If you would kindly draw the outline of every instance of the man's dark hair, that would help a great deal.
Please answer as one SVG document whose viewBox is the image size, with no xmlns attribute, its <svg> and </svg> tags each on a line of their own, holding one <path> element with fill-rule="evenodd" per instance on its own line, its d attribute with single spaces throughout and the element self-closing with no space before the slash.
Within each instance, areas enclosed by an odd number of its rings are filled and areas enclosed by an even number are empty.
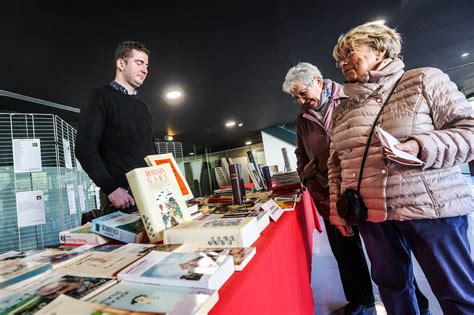
<svg viewBox="0 0 474 315">
<path fill-rule="evenodd" d="M 125 60 L 131 56 L 132 55 L 132 51 L 135 50 L 143 52 L 148 55 L 150 55 L 150 51 L 142 44 L 138 42 L 129 41 L 125 41 L 121 43 L 120 43 L 116 49 L 115 54 L 115 63 L 119 58 Z"/>
</svg>

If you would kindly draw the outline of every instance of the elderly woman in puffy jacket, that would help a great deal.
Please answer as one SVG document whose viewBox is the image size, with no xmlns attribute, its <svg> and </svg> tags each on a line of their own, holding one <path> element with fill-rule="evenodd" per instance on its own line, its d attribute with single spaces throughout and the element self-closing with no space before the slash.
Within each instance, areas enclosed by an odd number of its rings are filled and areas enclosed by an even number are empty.
<svg viewBox="0 0 474 315">
<path fill-rule="evenodd" d="M 379 139 L 374 135 L 370 144 L 363 172 L 360 193 L 368 210 L 368 220 L 359 224 L 359 230 L 364 240 L 372 266 L 372 278 L 378 286 L 388 314 L 418 314 L 413 279 L 412 251 L 421 266 L 445 314 L 474 314 L 474 265 L 467 236 L 468 222 L 467 215 L 474 209 L 474 203 L 470 188 L 460 170 L 459 165 L 471 161 L 474 156 L 474 114 L 470 104 L 445 73 L 435 68 L 421 68 L 404 71 L 404 63 L 398 57 L 401 51 L 401 37 L 395 30 L 384 25 L 369 23 L 356 27 L 340 37 L 332 53 L 345 77 L 344 92 L 348 97 L 334 111 L 328 170 L 330 193 L 330 220 L 343 235 L 350 234 L 351 228 L 337 213 L 337 200 L 347 188 L 356 189 L 364 152 L 372 126 L 385 101 L 385 106 L 376 124 L 399 140 L 398 149 L 416 155 L 425 163 L 421 166 L 408 166 L 387 159 Z"/>
</svg>

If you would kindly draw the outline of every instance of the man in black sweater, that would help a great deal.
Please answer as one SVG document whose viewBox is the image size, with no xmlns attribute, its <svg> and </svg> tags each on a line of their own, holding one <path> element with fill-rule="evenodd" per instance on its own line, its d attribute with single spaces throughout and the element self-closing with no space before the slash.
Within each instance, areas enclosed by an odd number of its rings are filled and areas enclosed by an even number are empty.
<svg viewBox="0 0 474 315">
<path fill-rule="evenodd" d="M 116 73 L 114 81 L 103 87 L 94 90 L 88 103 L 81 111 L 75 149 L 76 155 L 83 168 L 94 182 L 101 190 L 101 209 L 107 214 L 120 209 L 126 212 L 136 211 L 135 202 L 128 189 L 128 185 L 125 174 L 132 169 L 145 166 L 144 157 L 154 153 L 151 115 L 148 106 L 138 99 L 136 89 L 142 85 L 148 73 L 148 61 L 149 51 L 141 43 L 125 41 L 117 47 L 115 54 Z"/>
</svg>

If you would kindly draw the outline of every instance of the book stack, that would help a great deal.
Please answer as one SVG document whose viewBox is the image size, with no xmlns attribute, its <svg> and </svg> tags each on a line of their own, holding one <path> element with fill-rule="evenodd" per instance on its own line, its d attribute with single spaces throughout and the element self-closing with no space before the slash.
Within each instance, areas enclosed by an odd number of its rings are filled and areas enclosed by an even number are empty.
<svg viewBox="0 0 474 315">
<path fill-rule="evenodd" d="M 86 244 L 93 245 L 97 245 L 104 244 L 110 241 L 110 238 L 105 237 L 93 232 L 92 229 L 92 224 L 89 222 L 84 225 L 63 231 L 59 233 L 59 239 L 61 244 L 74 245 L 82 245 Z"/>
</svg>

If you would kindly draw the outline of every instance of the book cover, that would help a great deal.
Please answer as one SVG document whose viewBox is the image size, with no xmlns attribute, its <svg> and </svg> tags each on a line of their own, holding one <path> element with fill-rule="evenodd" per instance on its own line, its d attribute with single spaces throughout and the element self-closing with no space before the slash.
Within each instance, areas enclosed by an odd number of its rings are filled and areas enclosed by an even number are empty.
<svg viewBox="0 0 474 315">
<path fill-rule="evenodd" d="M 183 244 L 142 244 L 130 243 L 122 246 L 112 251 L 114 252 L 129 253 L 140 255 L 138 256 L 143 256 L 147 254 L 151 251 L 156 251 L 171 252 L 183 246 Z"/>
<path fill-rule="evenodd" d="M 184 223 L 164 231 L 164 243 L 183 243 L 186 245 L 196 247 L 249 247 L 260 237 L 257 219 L 254 217 L 232 218 L 215 218 L 209 217 L 202 220 L 201 219 L 191 222 Z"/>
<path fill-rule="evenodd" d="M 124 282 L 122 281 L 91 299 L 90 302 L 134 311 L 145 311 L 165 314 L 170 315 L 195 314 L 207 314 L 212 308 L 218 300 L 218 291 L 202 289 L 145 284 Z"/>
<path fill-rule="evenodd" d="M 39 262 L 28 260 L 22 253 L 18 253 L 13 255 L 4 255 L 0 261 L 0 288 L 4 288 L 11 285 L 32 277 L 39 274 L 44 272 L 52 268 L 52 264 L 48 262 Z"/>
<path fill-rule="evenodd" d="M 95 246 L 91 245 L 85 245 L 70 249 L 64 249 L 50 248 L 36 251 L 36 252 L 29 255 L 24 259 L 28 261 L 32 261 L 42 263 L 48 263 L 52 264 L 52 269 L 56 269 L 67 263 L 69 263 L 76 259 L 82 254 L 87 251 L 91 250 Z"/>
<path fill-rule="evenodd" d="M 216 260 L 201 252 L 161 252 L 153 251 L 123 270 L 116 276 L 119 280 L 142 283 L 187 287 L 202 288 L 217 290 L 224 284 L 234 271 L 233 261 L 231 257 L 226 255 L 222 255 Z"/>
<path fill-rule="evenodd" d="M 184 252 L 188 251 L 198 252 L 202 252 L 214 259 L 213 257 L 217 257 L 223 254 L 231 256 L 233 260 L 234 266 L 235 271 L 242 271 L 244 268 L 253 257 L 256 253 L 256 247 L 246 247 L 248 248 L 243 247 L 223 248 L 201 248 L 183 247 L 178 250 Z"/>
<path fill-rule="evenodd" d="M 99 245 L 104 244 L 110 241 L 110 239 L 95 233 L 91 230 L 92 224 L 89 222 L 84 225 L 63 231 L 59 233 L 59 239 L 61 244 L 78 244 L 82 245 L 84 244 L 95 245 Z"/>
<path fill-rule="evenodd" d="M 129 214 L 118 211 L 113 213 L 93 219 L 92 222 L 92 231 L 104 236 L 127 243 L 138 243 L 146 241 L 144 226 L 139 214 L 137 212 Z"/>
<path fill-rule="evenodd" d="M 239 164 L 231 164 L 229 168 L 230 169 L 231 183 L 233 196 L 233 200 L 234 204 L 241 204 L 245 198 L 245 191 L 244 184 L 242 176 L 242 172 L 241 165 Z"/>
<path fill-rule="evenodd" d="M 96 252 L 92 251 L 92 252 L 85 253 L 76 260 L 57 269 L 56 272 L 63 274 L 86 277 L 113 278 L 118 272 L 133 262 L 141 257 L 141 255 L 134 253 L 108 252 Z"/>
<path fill-rule="evenodd" d="M 416 156 L 398 149 L 394 146 L 400 143 L 400 141 L 384 130 L 380 127 L 376 127 L 375 132 L 381 142 L 381 143 L 384 148 L 385 156 L 389 159 L 400 164 L 411 166 L 420 166 L 424 164 L 424 162 L 416 157 Z"/>
<path fill-rule="evenodd" d="M 193 195 L 191 190 L 176 161 L 171 153 L 166 154 L 150 155 L 145 157 L 145 160 L 148 166 L 157 166 L 161 165 L 166 164 L 170 166 L 178 184 L 180 190 L 185 200 L 193 199 Z"/>
<path fill-rule="evenodd" d="M 163 239 L 163 235 L 162 231 L 170 228 L 178 224 L 193 220 L 188 212 L 188 208 L 182 195 L 175 177 L 169 164 L 163 164 L 158 166 L 147 167 L 134 169 L 126 174 L 127 179 L 131 188 L 149 239 L 151 243 L 155 243 Z"/>
<path fill-rule="evenodd" d="M 156 315 L 156 313 L 148 312 L 133 312 L 104 305 L 97 304 L 83 301 L 72 298 L 66 295 L 60 295 L 60 296 L 43 308 L 36 313 L 36 315 L 57 315 L 61 314 L 74 315 L 116 315 L 120 314 L 139 315 Z"/>
<path fill-rule="evenodd" d="M 79 277 L 58 274 L 53 272 L 50 272 L 32 282 L 24 283 L 13 287 L 9 287 L 10 294 L 0 298 L 0 314 L 32 314 L 38 311 L 45 306 L 50 303 L 57 297 L 62 294 L 78 299 L 86 299 L 110 286 L 117 281 L 103 278 Z"/>
</svg>

